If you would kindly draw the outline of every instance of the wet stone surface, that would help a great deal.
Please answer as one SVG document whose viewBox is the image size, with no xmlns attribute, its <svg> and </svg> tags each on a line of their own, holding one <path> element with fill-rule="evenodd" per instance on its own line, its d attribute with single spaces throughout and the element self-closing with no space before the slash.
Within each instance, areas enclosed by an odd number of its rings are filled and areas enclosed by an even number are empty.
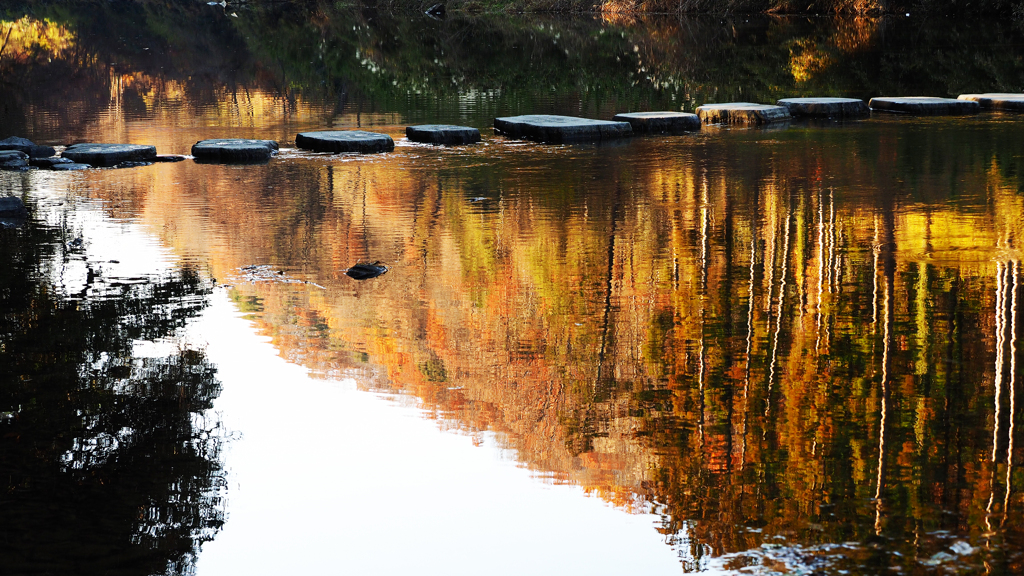
<svg viewBox="0 0 1024 576">
<path fill-rule="evenodd" d="M 239 163 L 264 162 L 270 159 L 277 151 L 279 147 L 277 142 L 272 140 L 240 139 L 211 139 L 198 142 L 191 147 L 191 153 L 197 161 L 227 163 Z"/>
<path fill-rule="evenodd" d="M 676 134 L 700 130 L 701 126 L 700 118 L 696 114 L 668 111 L 660 111 L 656 112 L 621 113 L 614 116 L 613 121 L 628 122 L 631 126 L 633 132 L 637 134 Z"/>
<path fill-rule="evenodd" d="M 28 215 L 28 211 L 23 201 L 16 197 L 7 196 L 3 197 L 0 197 L 0 218 L 26 218 Z"/>
<path fill-rule="evenodd" d="M 141 162 L 152 161 L 156 156 L 156 146 L 123 144 L 87 143 L 71 145 L 63 151 L 62 156 L 78 163 L 89 164 L 95 166 L 115 166 L 124 162 Z"/>
<path fill-rule="evenodd" d="M 373 263 L 359 263 L 351 267 L 345 271 L 346 275 L 356 280 L 363 280 L 375 278 L 388 272 L 389 268 L 379 260 Z"/>
<path fill-rule="evenodd" d="M 1018 93 L 986 93 L 982 94 L 963 94 L 958 96 L 958 100 L 977 102 L 982 109 L 1017 111 L 1024 111 L 1024 94 Z"/>
<path fill-rule="evenodd" d="M 837 118 L 852 118 L 869 116 L 870 108 L 863 100 L 847 98 L 788 98 L 778 100 L 777 105 L 786 108 L 792 116 L 826 117 Z"/>
<path fill-rule="evenodd" d="M 6 150 L 4 151 L 0 151 L 0 169 L 5 170 L 20 170 L 27 167 L 29 158 L 26 153 L 16 150 Z"/>
<path fill-rule="evenodd" d="M 731 124 L 759 126 L 788 120 L 792 117 L 786 108 L 779 106 L 767 105 L 745 102 L 735 102 L 733 103 L 705 104 L 696 109 L 696 113 L 705 124 Z"/>
<path fill-rule="evenodd" d="M 450 146 L 476 143 L 480 141 L 481 137 L 478 129 L 470 127 L 453 125 L 420 125 L 406 127 L 406 135 L 409 140 L 415 142 Z"/>
<path fill-rule="evenodd" d="M 980 105 L 975 101 L 932 97 L 877 97 L 870 100 L 869 105 L 871 109 L 892 112 L 898 112 L 916 115 L 955 115 L 975 113 L 980 110 Z"/>
<path fill-rule="evenodd" d="M 55 153 L 55 149 L 49 146 L 37 145 L 30 140 L 23 138 L 13 136 L 0 141 L 0 150 L 17 150 L 25 153 L 31 158 L 41 158 L 53 156 Z"/>
<path fill-rule="evenodd" d="M 300 133 L 296 136 L 296 147 L 319 152 L 348 153 L 378 153 L 394 151 L 394 141 L 390 136 L 378 133 L 354 130 L 347 131 L 323 131 Z"/>
<path fill-rule="evenodd" d="M 574 117 L 551 115 L 523 115 L 521 116 L 497 118 L 493 121 L 495 132 L 511 138 L 532 140 L 544 143 L 596 142 L 623 138 L 633 135 L 630 123 L 587 119 Z"/>
<path fill-rule="evenodd" d="M 74 162 L 70 159 L 54 156 L 50 157 L 42 158 L 30 158 L 29 164 L 41 168 L 52 168 L 57 165 L 62 164 L 70 164 Z"/>
<path fill-rule="evenodd" d="M 56 171 L 72 171 L 83 170 L 88 169 L 93 167 L 89 164 L 72 162 L 54 164 L 49 168 Z"/>
</svg>

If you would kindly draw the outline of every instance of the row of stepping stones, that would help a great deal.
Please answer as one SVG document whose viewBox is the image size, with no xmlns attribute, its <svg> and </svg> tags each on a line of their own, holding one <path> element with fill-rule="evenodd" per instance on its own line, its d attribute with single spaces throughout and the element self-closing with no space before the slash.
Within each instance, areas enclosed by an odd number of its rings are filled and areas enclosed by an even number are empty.
<svg viewBox="0 0 1024 576">
<path fill-rule="evenodd" d="M 27 139 L 18 137 L 11 137 L 0 141 L 0 169 L 20 171 L 35 167 L 60 171 L 85 169 L 93 167 L 134 167 L 162 161 L 177 161 L 184 160 L 185 156 L 157 156 L 155 146 L 124 144 L 104 144 L 88 143 L 69 146 L 57 157 L 55 148 L 49 146 L 37 145 Z"/>
<path fill-rule="evenodd" d="M 926 97 L 877 97 L 866 103 L 862 100 L 845 98 L 791 98 L 778 100 L 775 105 L 740 102 L 702 105 L 694 114 L 678 112 L 619 113 L 610 121 L 551 115 L 526 115 L 494 119 L 494 132 L 507 137 L 550 143 L 590 142 L 616 139 L 644 133 L 680 133 L 699 130 L 703 124 L 766 125 L 795 117 L 844 118 L 866 117 L 873 110 L 920 115 L 971 114 L 983 109 L 1024 111 L 1024 94 L 990 94 L 961 94 L 957 99 Z M 77 144 L 67 147 L 59 158 L 52 147 L 36 145 L 22 138 L 9 138 L 0 142 L 0 169 L 26 170 L 29 165 L 60 170 L 71 170 L 91 167 L 134 166 L 160 161 L 177 161 L 185 158 L 181 156 L 157 156 L 155 146 L 124 144 Z M 297 147 L 318 152 L 337 153 L 378 153 L 394 151 L 395 143 L 389 135 L 358 130 L 300 132 L 295 139 Z M 198 162 L 238 163 L 265 162 L 277 153 L 279 148 L 276 141 L 249 139 L 216 139 L 197 142 L 190 151 Z M 448 125 L 408 126 L 405 134 L 410 141 L 438 145 L 461 145 L 477 143 L 482 139 L 477 128 Z"/>
</svg>

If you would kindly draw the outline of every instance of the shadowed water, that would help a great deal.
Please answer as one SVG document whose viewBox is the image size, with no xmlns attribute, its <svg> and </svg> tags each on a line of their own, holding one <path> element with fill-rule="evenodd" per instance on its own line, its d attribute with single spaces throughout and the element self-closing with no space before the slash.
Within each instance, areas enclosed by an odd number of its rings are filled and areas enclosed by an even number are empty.
<svg viewBox="0 0 1024 576">
<path fill-rule="evenodd" d="M 1017 395 L 1024 116 L 1001 114 L 939 119 L 878 115 L 851 123 L 793 123 L 768 130 L 712 128 L 688 136 L 639 138 L 613 145 L 544 146 L 496 138 L 488 128 L 494 115 L 545 112 L 603 117 L 629 109 L 691 109 L 707 101 L 756 100 L 801 95 L 947 95 L 1024 89 L 1020 27 L 1014 23 L 833 19 L 627 20 L 528 18 L 431 18 L 331 8 L 120 5 L 39 5 L 18 24 L 20 43 L 0 54 L 3 127 L 44 144 L 124 140 L 183 155 L 199 138 L 269 138 L 281 141 L 282 153 L 263 166 L 182 163 L 71 174 L 0 173 L 2 190 L 26 198 L 37 219 L 3 233 L 3 305 L 1 467 L 15 471 L 0 501 L 0 518 L 40 551 L 6 541 L 25 573 L 44 572 L 43 548 L 70 549 L 54 515 L 71 514 L 79 491 L 104 489 L 113 504 L 85 516 L 108 525 L 67 562 L 116 562 L 128 573 L 187 572 L 232 508 L 220 498 L 223 435 L 210 407 L 219 393 L 218 368 L 176 335 L 219 294 L 228 298 L 283 358 L 330 382 L 354 377 L 360 389 L 412 399 L 439 427 L 497 447 L 541 482 L 572 485 L 626 513 L 647 514 L 684 571 L 759 573 L 1012 573 L 1024 569 Z M 75 214 L 138 227 L 169 250 L 165 267 L 107 282 L 96 255 L 75 259 Z M 370 156 L 323 156 L 294 149 L 296 132 L 334 127 L 388 132 L 399 144 L 393 153 Z M 402 138 L 406 124 L 459 122 L 482 129 L 482 144 L 451 149 L 414 145 Z M 192 503 L 156 530 L 133 511 L 171 507 Z M 359 283 L 344 274 L 353 263 L 386 263 L 388 273 Z M 138 353 L 140 342 L 175 343 L 167 355 Z M 183 463 L 138 466 L 168 452 Z M 274 427 L 304 416 L 275 414 Z M 40 489 L 64 485 L 58 498 Z"/>
</svg>

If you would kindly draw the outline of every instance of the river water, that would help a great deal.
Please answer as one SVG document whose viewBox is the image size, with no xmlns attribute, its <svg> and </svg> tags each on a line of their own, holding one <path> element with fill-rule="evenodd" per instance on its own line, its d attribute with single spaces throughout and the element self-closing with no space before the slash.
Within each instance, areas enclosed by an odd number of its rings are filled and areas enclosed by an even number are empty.
<svg viewBox="0 0 1024 576">
<path fill-rule="evenodd" d="M 444 20 L 339 7 L 82 2 L 5 7 L 0 30 L 14 30 L 0 58 L 0 137 L 20 135 L 51 146 L 85 141 L 154 144 L 162 154 L 184 154 L 201 138 L 249 137 L 279 140 L 282 152 L 267 164 L 238 166 L 182 162 L 79 172 L 1 172 L 0 191 L 25 199 L 33 218 L 0 228 L 0 558 L 9 574 L 656 574 L 700 571 L 715 574 L 1010 574 L 1024 570 L 1022 445 L 1017 397 L 1024 206 L 1024 115 L 921 118 L 882 115 L 847 123 L 796 122 L 764 130 L 711 127 L 692 135 L 637 138 L 613 145 L 544 146 L 492 136 L 495 115 L 552 113 L 606 117 L 623 110 L 689 110 L 704 102 L 810 95 L 875 96 L 1024 91 L 1024 28 L 1011 21 L 952 22 L 940 18 L 820 19 L 793 18 L 453 17 Z M 369 156 L 322 155 L 294 149 L 295 133 L 327 128 L 379 130 L 396 139 L 395 152 Z M 480 127 L 483 143 L 451 149 L 405 141 L 404 126 L 429 121 Z M 388 273 L 360 283 L 343 274 L 347 266 L 380 260 Z"/>
</svg>

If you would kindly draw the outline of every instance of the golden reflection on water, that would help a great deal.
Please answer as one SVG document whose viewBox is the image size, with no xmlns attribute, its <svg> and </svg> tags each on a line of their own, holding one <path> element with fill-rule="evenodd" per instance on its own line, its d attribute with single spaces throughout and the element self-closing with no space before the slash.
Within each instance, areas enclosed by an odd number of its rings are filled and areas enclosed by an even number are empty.
<svg viewBox="0 0 1024 576">
<path fill-rule="evenodd" d="M 520 462 L 550 481 L 574 483 L 620 507 L 662 513 L 662 530 L 693 558 L 752 548 L 776 535 L 804 544 L 893 537 L 897 549 L 923 555 L 929 533 L 947 529 L 978 545 L 984 540 L 1021 542 L 1012 520 L 1022 506 L 1015 480 L 1018 241 L 1023 227 L 1016 117 L 934 121 L 881 118 L 839 128 L 796 126 L 783 132 L 729 131 L 687 137 L 640 139 L 615 147 L 545 147 L 488 139 L 477 147 L 448 149 L 401 145 L 392 154 L 363 157 L 322 156 L 287 149 L 267 165 L 242 167 L 180 163 L 84 175 L 83 190 L 101 179 L 114 216 L 137 214 L 178 252 L 230 286 L 233 298 L 286 358 L 328 378 L 354 374 L 372 388 L 406 392 L 418 398 L 443 427 L 472 434 L 491 429 Z M 385 261 L 392 270 L 376 280 L 355 282 L 342 273 L 350 264 Z M 257 263 L 282 272 L 273 279 L 248 277 L 242 268 Z"/>
</svg>

